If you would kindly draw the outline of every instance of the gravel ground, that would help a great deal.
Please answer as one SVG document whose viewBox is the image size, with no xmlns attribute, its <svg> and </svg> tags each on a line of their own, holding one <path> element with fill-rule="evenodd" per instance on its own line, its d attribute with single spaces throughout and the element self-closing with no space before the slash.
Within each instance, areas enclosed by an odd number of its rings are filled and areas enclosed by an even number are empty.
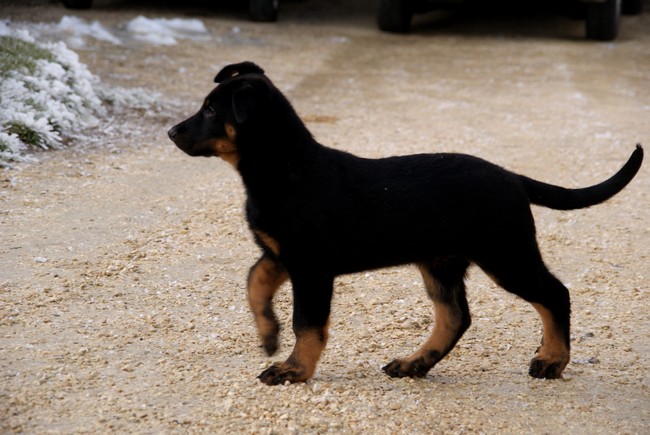
<svg viewBox="0 0 650 435">
<path fill-rule="evenodd" d="M 538 179 L 568 186 L 585 186 L 610 176 L 626 160 L 636 144 L 650 139 L 650 14 L 624 18 L 620 40 L 605 45 L 582 40 L 583 24 L 555 16 L 491 17 L 483 19 L 462 15 L 434 22 L 431 16 L 418 19 L 415 33 L 407 36 L 381 34 L 374 29 L 372 2 L 288 1 L 278 24 L 255 24 L 245 21 L 245 11 L 192 6 L 212 35 L 211 41 L 185 41 L 169 48 L 133 42 L 117 46 L 90 40 L 79 56 L 103 81 L 121 86 L 143 86 L 170 99 L 163 113 L 122 113 L 85 145 L 40 155 L 39 161 L 0 172 L 0 428 L 1 432 L 54 433 L 107 432 L 406 433 L 646 433 L 650 424 L 649 333 L 650 179 L 647 163 L 629 187 L 608 203 L 587 210 L 560 212 L 535 208 L 540 244 L 548 265 L 571 289 L 573 304 L 572 359 L 561 381 L 536 380 L 527 376 L 527 365 L 540 339 L 540 320 L 530 305 L 497 288 L 477 269 L 470 270 L 468 292 L 474 323 L 454 350 L 424 379 L 391 379 L 381 372 L 382 365 L 417 348 L 432 327 L 433 311 L 414 267 L 402 267 L 342 277 L 336 281 L 330 341 L 314 377 L 305 384 L 264 387 L 255 377 L 271 363 L 259 346 L 245 294 L 246 271 L 259 255 L 243 219 L 243 190 L 236 173 L 221 160 L 188 158 L 166 138 L 166 129 L 198 108 L 220 66 L 243 59 L 257 61 L 286 93 L 321 143 L 367 156 L 443 151 L 472 153 Z M 100 1 L 95 9 L 76 14 L 116 29 L 135 16 L 190 16 L 187 10 Z M 56 3 L 34 1 L 4 5 L 3 13 L 15 20 L 55 21 L 68 12 Z M 277 312 L 283 326 L 279 359 L 287 356 L 292 346 L 290 290 L 284 287 L 277 297 Z"/>
</svg>

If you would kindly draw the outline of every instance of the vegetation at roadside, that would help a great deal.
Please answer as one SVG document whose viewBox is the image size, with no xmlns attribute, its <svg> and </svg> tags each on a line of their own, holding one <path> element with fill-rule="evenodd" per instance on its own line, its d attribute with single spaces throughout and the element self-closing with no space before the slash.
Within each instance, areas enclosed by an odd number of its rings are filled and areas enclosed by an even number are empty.
<svg viewBox="0 0 650 435">
<path fill-rule="evenodd" d="M 83 131 L 90 131 L 100 125 L 100 120 L 108 117 L 108 109 L 116 110 L 122 107 L 135 107 L 146 110 L 157 103 L 158 94 L 140 89 L 125 89 L 106 86 L 79 61 L 79 57 L 62 42 L 39 43 L 25 29 L 5 34 L 0 33 L 0 166 L 8 166 L 13 161 L 29 160 L 35 150 L 45 150 L 59 147 L 72 141 L 84 140 Z"/>
</svg>

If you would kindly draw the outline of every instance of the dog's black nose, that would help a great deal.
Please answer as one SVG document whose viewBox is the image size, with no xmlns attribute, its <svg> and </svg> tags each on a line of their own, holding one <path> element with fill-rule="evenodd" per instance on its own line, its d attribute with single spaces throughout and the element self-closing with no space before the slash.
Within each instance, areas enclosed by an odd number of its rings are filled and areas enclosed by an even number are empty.
<svg viewBox="0 0 650 435">
<path fill-rule="evenodd" d="M 173 141 L 175 138 L 177 134 L 177 130 L 176 127 L 173 127 L 168 130 L 168 134 L 169 138 Z"/>
</svg>

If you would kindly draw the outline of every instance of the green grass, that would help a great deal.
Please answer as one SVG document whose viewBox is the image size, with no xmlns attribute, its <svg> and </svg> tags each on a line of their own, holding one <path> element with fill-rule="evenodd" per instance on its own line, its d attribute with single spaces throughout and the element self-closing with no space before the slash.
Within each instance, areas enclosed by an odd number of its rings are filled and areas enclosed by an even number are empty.
<svg viewBox="0 0 650 435">
<path fill-rule="evenodd" d="M 20 139 L 24 143 L 33 146 L 42 146 L 43 142 L 43 138 L 36 132 L 28 127 L 22 124 L 15 122 L 11 122 L 4 125 L 7 133 L 16 134 Z"/>
<path fill-rule="evenodd" d="M 23 71 L 29 73 L 34 73 L 36 66 L 36 61 L 40 59 L 44 59 L 48 61 L 54 61 L 53 55 L 48 51 L 39 47 L 35 44 L 18 39 L 6 36 L 0 36 L 0 77 L 7 77 L 13 71 Z"/>
</svg>

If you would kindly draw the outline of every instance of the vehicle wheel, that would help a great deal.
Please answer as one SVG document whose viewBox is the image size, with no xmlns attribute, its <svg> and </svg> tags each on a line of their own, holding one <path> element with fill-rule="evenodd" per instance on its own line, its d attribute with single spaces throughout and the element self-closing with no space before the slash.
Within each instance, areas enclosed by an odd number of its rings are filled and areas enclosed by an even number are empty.
<svg viewBox="0 0 650 435">
<path fill-rule="evenodd" d="M 637 15 L 641 13 L 643 9 L 643 0 L 623 0 L 622 5 L 622 12 L 627 15 Z"/>
<path fill-rule="evenodd" d="M 570 19 L 575 20 L 579 20 L 581 21 L 586 19 L 587 12 L 585 3 L 579 0 L 568 0 L 565 4 L 565 15 Z"/>
<path fill-rule="evenodd" d="M 410 30 L 411 20 L 414 12 L 413 7 L 412 0 L 379 0 L 378 4 L 377 19 L 377 23 L 379 28 L 384 31 L 393 32 L 405 33 Z"/>
<path fill-rule="evenodd" d="M 606 0 L 601 3 L 589 3 L 587 6 L 586 30 L 587 38 L 602 41 L 610 41 L 615 39 L 618 33 L 619 23 L 621 8 L 621 0 Z"/>
<path fill-rule="evenodd" d="M 92 0 L 63 0 L 63 3 L 66 8 L 77 9 L 86 9 L 91 8 L 92 4 Z"/>
<path fill-rule="evenodd" d="M 249 13 L 251 20 L 261 22 L 272 22 L 277 20 L 279 7 L 279 0 L 249 0 Z"/>
</svg>

